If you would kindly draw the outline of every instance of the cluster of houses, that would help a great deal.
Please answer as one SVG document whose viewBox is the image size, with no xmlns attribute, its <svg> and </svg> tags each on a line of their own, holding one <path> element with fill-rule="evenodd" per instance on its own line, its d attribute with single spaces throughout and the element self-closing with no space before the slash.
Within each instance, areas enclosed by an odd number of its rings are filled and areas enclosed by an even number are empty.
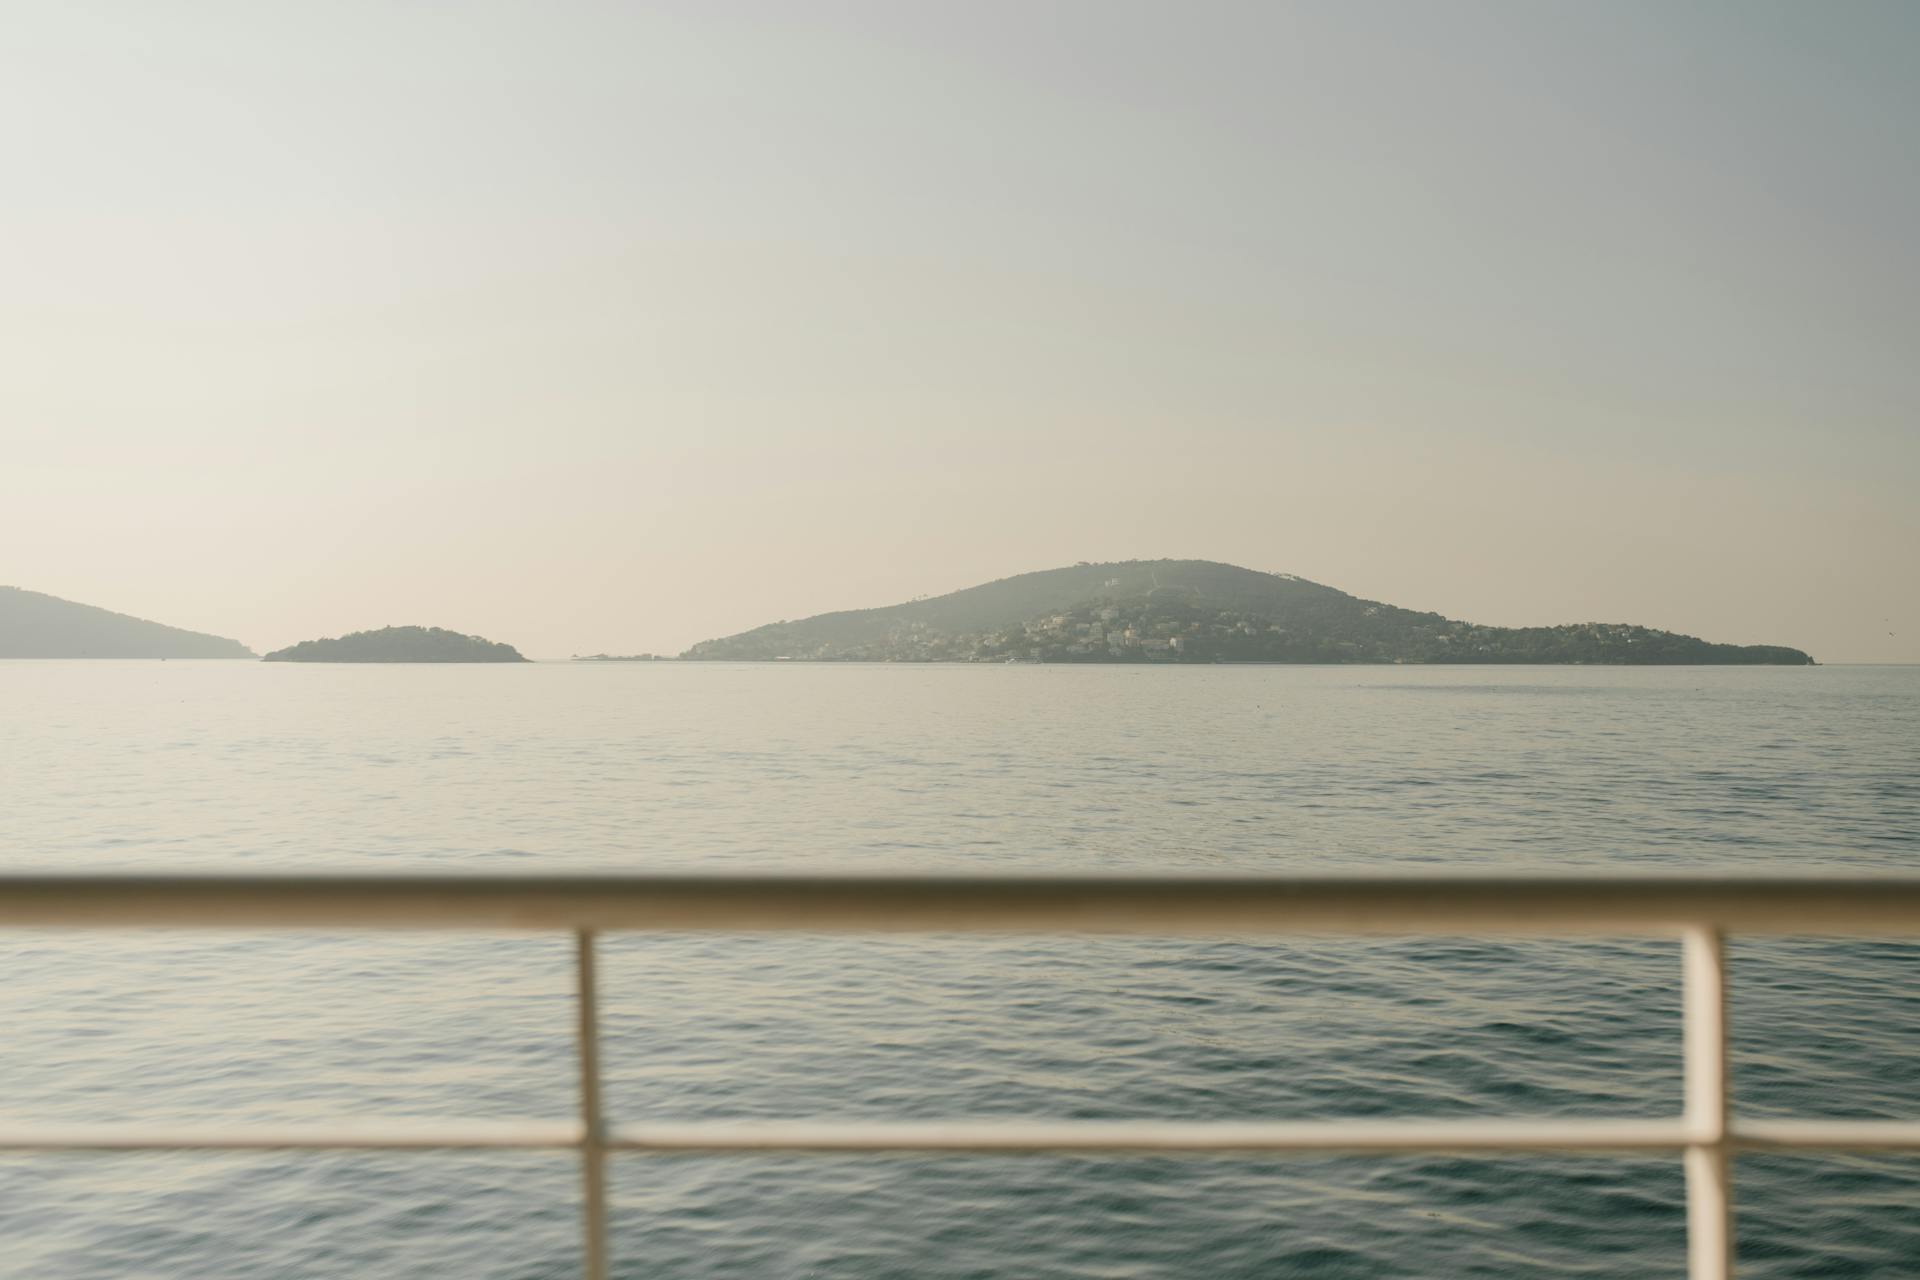
<svg viewBox="0 0 1920 1280">
<path fill-rule="evenodd" d="M 790 659 L 913 662 L 1165 662 L 1342 660 L 1354 646 L 1320 641 L 1309 631 L 1290 631 L 1272 618 L 1178 600 L 1140 599 L 1118 602 L 1100 601 L 989 631 L 956 632 L 922 619 L 900 620 L 876 639 L 793 645 L 764 656 Z"/>
<path fill-rule="evenodd" d="M 1197 644 L 1230 636 L 1252 636 L 1268 633 L 1285 637 L 1284 629 L 1261 620 L 1217 614 L 1202 621 L 1147 609 L 1144 605 L 1132 610 L 1106 605 L 1051 615 L 998 635 L 980 638 L 970 656 L 978 660 L 1180 660 L 1194 655 Z"/>
<path fill-rule="evenodd" d="M 1059 613 L 1024 627 L 1024 637 L 1007 636 L 1001 639 L 1002 647 L 1019 648 L 1023 637 L 1026 648 L 1035 652 L 1015 655 L 1039 657 L 1054 649 L 1067 656 L 1090 656 L 1104 653 L 1111 657 L 1170 656 L 1181 654 L 1189 643 L 1178 624 L 1170 621 L 1151 623 L 1143 619 L 1123 620 L 1120 609 L 1109 606 L 1090 611 L 1092 616 Z"/>
</svg>

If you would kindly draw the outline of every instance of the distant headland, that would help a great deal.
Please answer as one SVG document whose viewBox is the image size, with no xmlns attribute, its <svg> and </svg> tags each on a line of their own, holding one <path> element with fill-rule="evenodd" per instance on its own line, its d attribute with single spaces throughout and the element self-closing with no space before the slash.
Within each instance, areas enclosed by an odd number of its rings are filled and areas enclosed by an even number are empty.
<svg viewBox="0 0 1920 1280">
<path fill-rule="evenodd" d="M 1123 663 L 1369 663 L 1682 665 L 1686 664 L 1813 665 L 1808 653 L 1784 646 L 1720 644 L 1631 624 L 1588 623 L 1516 628 L 1484 626 L 1362 599 L 1291 575 L 1260 572 L 1217 562 L 1161 560 L 1080 565 L 1019 575 L 956 592 L 883 608 L 827 613 L 702 642 L 680 656 L 687 660 L 822 660 Z"/>
<path fill-rule="evenodd" d="M 0 659 L 252 659 L 255 653 L 239 641 L 182 629 L 20 588 L 0 586 Z"/>
<path fill-rule="evenodd" d="M 435 627 L 391 626 L 383 629 L 350 633 L 341 637 L 310 640 L 266 654 L 263 661 L 276 662 L 388 663 L 473 663 L 529 661 L 512 646 Z"/>
<path fill-rule="evenodd" d="M 1723 644 L 1628 623 L 1582 623 L 1533 627 L 1484 626 L 1359 598 L 1296 576 L 1195 559 L 1080 564 L 1011 577 L 943 595 L 886 607 L 821 614 L 701 642 L 680 655 L 678 660 L 1135 663 L 1369 663 L 1694 665 L 1814 665 L 1810 654 L 1787 646 Z M 238 641 L 184 630 L 18 588 L 0 586 L 0 658 L 253 658 L 253 652 Z M 267 662 L 488 663 L 529 661 L 513 646 L 435 627 L 393 626 L 298 643 L 264 655 Z M 667 654 L 574 656 L 577 662 L 667 661 Z"/>
</svg>

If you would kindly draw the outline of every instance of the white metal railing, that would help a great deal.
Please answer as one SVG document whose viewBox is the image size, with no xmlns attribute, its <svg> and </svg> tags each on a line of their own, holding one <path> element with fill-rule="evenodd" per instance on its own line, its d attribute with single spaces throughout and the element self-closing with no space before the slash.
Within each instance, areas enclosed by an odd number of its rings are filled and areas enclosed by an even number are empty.
<svg viewBox="0 0 1920 1280">
<path fill-rule="evenodd" d="M 574 1121 L 180 1127 L 0 1122 L 0 1151 L 559 1148 L 579 1151 L 583 1172 L 583 1264 L 589 1280 L 608 1276 L 606 1163 L 609 1153 L 1250 1153 L 1571 1151 L 1683 1153 L 1691 1280 L 1732 1277 L 1730 1162 L 1737 1151 L 1920 1150 L 1920 1121 L 1738 1120 L 1729 1106 L 1724 938 L 1729 934 L 1920 934 L 1920 880 L 1715 879 L 870 877 L 136 877 L 0 876 L 0 927 L 393 928 L 567 930 L 576 936 L 580 1116 Z M 1678 1118 L 1153 1122 L 1065 1121 L 608 1123 L 600 1087 L 595 934 L 604 931 L 925 931 L 1197 934 L 1344 933 L 1679 935 L 1683 939 L 1685 1108 Z"/>
</svg>

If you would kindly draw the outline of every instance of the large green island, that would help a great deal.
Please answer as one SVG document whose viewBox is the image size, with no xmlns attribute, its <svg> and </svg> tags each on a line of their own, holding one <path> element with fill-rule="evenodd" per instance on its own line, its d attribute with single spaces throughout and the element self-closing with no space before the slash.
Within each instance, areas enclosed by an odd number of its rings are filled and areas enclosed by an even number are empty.
<svg viewBox="0 0 1920 1280">
<path fill-rule="evenodd" d="M 1681 634 L 1623 623 L 1587 623 L 1515 628 L 1478 625 L 1359 598 L 1291 575 L 1260 572 L 1217 562 L 1161 560 L 1080 565 L 1006 578 L 950 594 L 882 608 L 828 613 L 703 642 L 681 655 L 686 660 L 813 660 L 1131 663 L 1580 663 L 1634 665 L 1739 664 L 1812 665 L 1807 652 L 1783 646 L 1717 644 Z"/>
<path fill-rule="evenodd" d="M 476 663 L 529 661 L 510 645 L 435 627 L 391 626 L 377 630 L 357 632 L 338 637 L 310 640 L 264 655 L 263 661 L 275 662 L 396 663 Z"/>
</svg>

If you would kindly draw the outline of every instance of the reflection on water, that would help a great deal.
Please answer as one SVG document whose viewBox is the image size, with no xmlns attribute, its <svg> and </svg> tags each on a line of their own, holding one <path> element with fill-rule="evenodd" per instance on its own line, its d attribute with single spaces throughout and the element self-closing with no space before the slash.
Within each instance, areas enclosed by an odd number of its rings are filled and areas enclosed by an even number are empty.
<svg viewBox="0 0 1920 1280">
<path fill-rule="evenodd" d="M 1363 867 L 1907 869 L 1920 848 L 1920 670 L 706 667 L 653 664 L 432 669 L 0 662 L 0 847 L 14 866 L 466 869 L 714 867 L 1276 871 Z M 1503 1114 L 1664 1115 L 1679 1109 L 1678 948 L 1636 941 L 625 938 L 605 942 L 608 1105 L 620 1118 L 1020 1115 L 1189 1118 Z M 1676 1271 L 1683 1237 L 1678 1161 L 1636 1158 L 1203 1160 L 625 1157 L 614 1166 L 620 1274 L 687 1277 L 1642 1276 Z M 0 934 L 0 1110 L 50 1119 L 306 1120 L 350 1114 L 564 1116 L 573 1111 L 569 950 L 560 937 Z M 0 1277 L 574 1275 L 576 1169 L 563 1155 L 14 1157 L 0 1162 Z M 1753 1112 L 1914 1117 L 1920 1017 L 1913 944 L 1812 939 L 1739 943 L 1734 951 L 1736 1098 Z M 1920 1160 L 1746 1158 L 1739 1165 L 1743 1276 L 1906 1276 L 1920 1272 Z"/>
</svg>

